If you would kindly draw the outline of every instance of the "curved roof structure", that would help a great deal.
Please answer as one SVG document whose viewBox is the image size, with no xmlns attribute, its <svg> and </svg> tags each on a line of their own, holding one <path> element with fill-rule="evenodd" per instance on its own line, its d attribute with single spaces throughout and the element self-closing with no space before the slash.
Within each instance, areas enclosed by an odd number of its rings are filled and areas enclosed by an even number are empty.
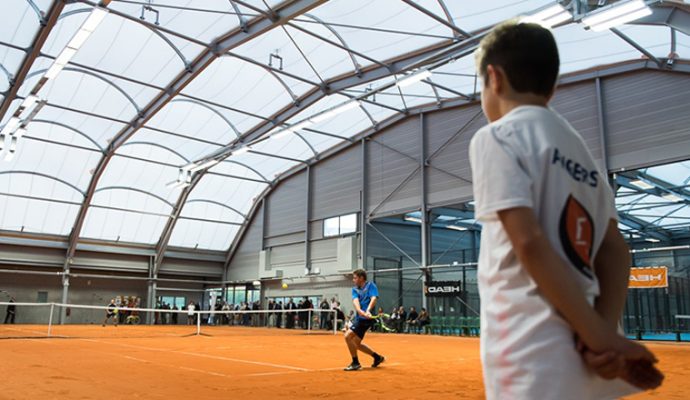
<svg viewBox="0 0 690 400">
<path fill-rule="evenodd" d="M 563 73 L 643 56 L 666 68 L 672 68 L 673 60 L 690 52 L 690 6 L 680 2 L 649 2 L 654 13 L 632 24 L 599 32 L 584 28 L 582 17 L 599 11 L 597 1 L 494 0 L 471 2 L 439 0 L 228 0 L 115 0 L 109 1 L 11 0 L 0 17 L 0 116 L 3 132 L 14 124 L 14 135 L 3 135 L 5 161 L 0 161 L 0 230 L 69 236 L 68 258 L 82 239 L 155 245 L 160 256 L 170 247 L 227 251 L 256 201 L 275 184 L 282 173 L 301 163 L 317 163 L 321 154 L 358 133 L 418 105 L 476 99 L 477 85 L 472 54 L 481 36 L 496 23 L 518 15 L 532 15 L 559 3 L 571 12 L 554 30 L 561 51 Z M 650 176 L 663 178 L 663 172 L 649 170 Z M 672 223 L 670 214 L 659 220 Z M 625 207 L 647 201 L 636 199 Z"/>
</svg>

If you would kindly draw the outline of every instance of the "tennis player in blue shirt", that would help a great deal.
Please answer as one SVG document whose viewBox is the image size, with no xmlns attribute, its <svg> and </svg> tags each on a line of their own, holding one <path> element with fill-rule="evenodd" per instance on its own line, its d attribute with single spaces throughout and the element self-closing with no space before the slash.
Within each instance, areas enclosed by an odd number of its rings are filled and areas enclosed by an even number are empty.
<svg viewBox="0 0 690 400">
<path fill-rule="evenodd" d="M 361 369 L 357 354 L 358 350 L 373 357 L 373 362 L 372 367 L 376 367 L 384 362 L 385 358 L 374 351 L 369 347 L 362 343 L 366 331 L 374 325 L 374 320 L 371 313 L 375 306 L 378 296 L 378 289 L 374 282 L 367 282 L 367 275 L 365 270 L 358 269 L 353 272 L 353 282 L 355 286 L 352 289 L 352 297 L 356 315 L 352 325 L 345 335 L 345 339 L 352 358 L 352 362 L 349 366 L 345 368 L 345 371 L 355 371 Z"/>
</svg>

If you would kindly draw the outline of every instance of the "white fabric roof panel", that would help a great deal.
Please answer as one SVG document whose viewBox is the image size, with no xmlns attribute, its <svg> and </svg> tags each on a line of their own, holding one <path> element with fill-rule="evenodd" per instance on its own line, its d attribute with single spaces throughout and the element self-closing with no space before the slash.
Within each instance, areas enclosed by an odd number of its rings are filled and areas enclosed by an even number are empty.
<svg viewBox="0 0 690 400">
<path fill-rule="evenodd" d="M 202 160 L 261 127 L 270 134 L 390 83 L 395 77 L 353 86 L 341 94 L 330 94 L 307 108 L 294 100 L 318 89 L 324 82 L 423 48 L 451 40 L 457 32 L 402 0 L 331 0 L 232 49 L 228 55 L 216 59 L 116 150 L 97 183 L 80 237 L 150 244 L 157 244 L 183 190 L 166 187 L 178 177 L 178 168 L 190 162 Z M 159 0 L 150 5 L 159 12 L 159 26 L 154 12 L 146 11 L 141 21 L 142 2 L 113 0 L 108 7 L 111 11 L 62 72 L 43 87 L 39 94 L 46 103 L 35 116 L 13 162 L 0 164 L 0 190 L 22 197 L 0 196 L 3 203 L 15 209 L 40 208 L 41 212 L 11 213 L 0 220 L 3 229 L 68 234 L 85 195 L 64 185 L 36 175 L 1 174 L 8 171 L 24 171 L 56 177 L 86 192 L 104 150 L 176 77 L 184 76 L 186 65 L 198 57 L 216 38 L 239 28 L 240 22 L 266 16 L 268 7 L 282 7 L 283 1 L 247 0 L 233 3 L 210 0 Z M 400 89 L 394 86 L 369 98 L 377 104 L 362 102 L 361 106 L 298 131 L 283 138 L 271 138 L 250 145 L 267 156 L 253 153 L 233 154 L 202 176 L 190 193 L 168 241 L 171 246 L 226 250 L 244 219 L 230 208 L 246 215 L 268 183 L 299 163 L 270 155 L 305 161 L 343 142 L 339 138 L 322 134 L 350 137 L 408 108 L 456 97 L 458 92 L 471 95 L 480 84 L 474 76 L 474 61 L 471 55 L 438 68 L 429 80 L 444 87 L 433 88 L 424 82 Z M 563 73 L 639 57 L 641 53 L 611 32 L 587 32 L 580 23 L 554 29 L 561 53 Z M 445 0 L 443 4 L 456 26 L 469 33 L 555 2 L 544 0 L 462 2 Z M 10 46 L 28 47 L 41 27 L 29 2 L 14 1 L 0 17 L 0 63 L 11 74 L 17 73 L 26 54 Z M 57 57 L 87 17 L 91 5 L 80 2 L 66 5 L 41 50 L 41 54 Z M 619 29 L 657 57 L 666 57 L 670 50 L 670 31 L 667 27 L 626 25 Z M 38 56 L 18 94 L 26 97 L 53 61 L 49 57 Z M 446 21 L 448 17 L 439 0 L 419 0 L 414 3 Z M 690 37 L 677 33 L 677 52 L 682 56 L 690 50 Z M 22 101 L 14 98 L 2 119 L 4 125 Z M 274 120 L 278 114 L 293 109 L 300 110 L 286 121 Z M 0 70 L 0 92 L 10 87 L 8 77 Z M 45 13 L 54 3 L 49 0 L 33 1 Z M 35 218 L 49 208 L 52 212 L 42 221 Z M 81 68 L 104 79 L 69 69 Z"/>
</svg>

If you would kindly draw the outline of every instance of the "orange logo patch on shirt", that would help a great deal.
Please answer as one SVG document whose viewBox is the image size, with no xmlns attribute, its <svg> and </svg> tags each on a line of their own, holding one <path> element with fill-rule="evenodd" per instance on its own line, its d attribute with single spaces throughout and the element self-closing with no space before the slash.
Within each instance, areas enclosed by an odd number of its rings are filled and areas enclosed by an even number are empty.
<svg viewBox="0 0 690 400">
<path fill-rule="evenodd" d="M 591 261 L 594 237 L 594 225 L 591 216 L 583 206 L 571 194 L 568 198 L 561 214 L 559 229 L 561 243 L 566 254 L 571 264 L 587 277 L 593 279 L 592 268 L 592 259 Z"/>
</svg>

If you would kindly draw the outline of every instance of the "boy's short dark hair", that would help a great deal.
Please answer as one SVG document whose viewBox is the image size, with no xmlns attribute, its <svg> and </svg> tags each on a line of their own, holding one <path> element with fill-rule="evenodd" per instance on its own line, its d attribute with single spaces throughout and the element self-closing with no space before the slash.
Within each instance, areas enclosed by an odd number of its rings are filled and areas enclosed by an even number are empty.
<svg viewBox="0 0 690 400">
<path fill-rule="evenodd" d="M 364 278 L 364 280 L 367 280 L 367 274 L 365 270 L 363 269 L 358 269 L 354 271 L 353 270 L 353 275 Z"/>
<path fill-rule="evenodd" d="M 504 70 L 508 80 L 513 89 L 520 93 L 530 92 L 538 95 L 549 96 L 553 91 L 558 75 L 560 62 L 556 43 L 551 31 L 535 23 L 520 23 L 516 20 L 510 20 L 497 25 L 480 43 L 475 55 L 477 67 L 482 78 L 488 85 L 486 73 L 488 65 L 500 66 Z"/>
</svg>

